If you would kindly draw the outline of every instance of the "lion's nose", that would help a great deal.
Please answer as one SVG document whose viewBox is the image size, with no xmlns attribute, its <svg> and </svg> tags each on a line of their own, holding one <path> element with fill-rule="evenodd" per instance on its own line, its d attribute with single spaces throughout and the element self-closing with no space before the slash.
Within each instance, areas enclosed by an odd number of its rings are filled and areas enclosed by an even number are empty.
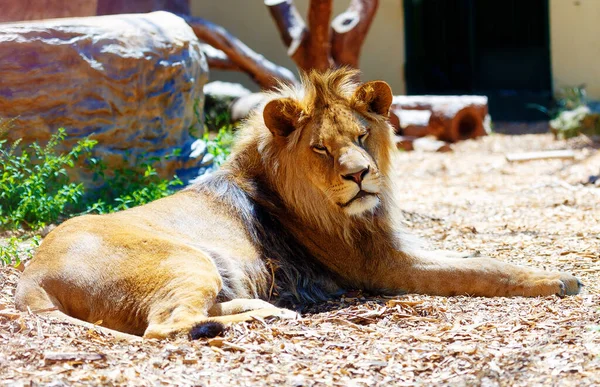
<svg viewBox="0 0 600 387">
<path fill-rule="evenodd" d="M 364 178 L 368 173 L 369 171 L 369 167 L 367 167 L 359 171 L 343 175 L 342 176 L 343 179 L 353 181 L 360 185 Z"/>
</svg>

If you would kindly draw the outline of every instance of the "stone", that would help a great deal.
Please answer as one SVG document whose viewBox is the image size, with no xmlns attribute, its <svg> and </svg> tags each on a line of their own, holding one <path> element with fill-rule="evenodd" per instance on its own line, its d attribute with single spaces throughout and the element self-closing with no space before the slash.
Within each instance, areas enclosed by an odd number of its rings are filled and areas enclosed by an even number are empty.
<svg viewBox="0 0 600 387">
<path fill-rule="evenodd" d="M 203 85 L 208 81 L 208 67 L 196 36 L 184 20 L 170 13 L 161 11 L 152 13 L 49 20 L 36 22 L 9 23 L 0 26 L 0 119 L 15 119 L 7 134 L 9 142 L 21 139 L 23 144 L 47 141 L 58 128 L 64 127 L 69 135 L 65 146 L 71 147 L 76 141 L 88 136 L 98 141 L 95 153 L 107 162 L 109 169 L 130 165 L 139 155 L 145 154 L 151 157 L 163 157 L 180 148 L 180 156 L 161 161 L 156 167 L 161 177 L 172 177 L 175 173 L 190 176 L 199 167 L 205 152 L 194 152 L 198 158 L 191 157 L 194 139 L 189 132 L 202 134 Z"/>
<path fill-rule="evenodd" d="M 194 141 L 191 146 L 191 150 L 190 157 L 195 158 L 199 158 L 202 160 L 207 150 L 207 145 L 205 141 L 201 139 L 197 139 L 199 140 Z"/>
<path fill-rule="evenodd" d="M 268 98 L 265 94 L 261 93 L 253 93 L 238 98 L 231 103 L 230 108 L 230 112 L 232 121 L 236 122 L 248 117 L 251 112 L 258 107 Z"/>
<path fill-rule="evenodd" d="M 16 21 L 35 20 L 70 17 L 95 16 L 97 9 L 97 0 L 29 0 L 25 1 L 11 0 L 3 0 L 0 15 L 0 22 Z"/>
<path fill-rule="evenodd" d="M 214 159 L 214 155 L 209 153 L 206 153 L 202 159 L 201 164 L 201 166 L 206 167 L 213 165 Z"/>
<path fill-rule="evenodd" d="M 161 10 L 172 12 L 176 14 L 189 14 L 190 12 L 189 0 L 106 0 L 97 0 L 97 15 L 117 14 L 143 12 L 149 12 Z"/>
<path fill-rule="evenodd" d="M 114 14 L 135 13 L 142 13 L 162 10 L 171 12 L 177 14 L 188 15 L 190 12 L 189 0 L 129 0 L 125 1 L 121 0 L 29 0 L 25 1 L 13 0 L 2 0 L 2 11 L 0 14 L 0 22 L 34 20 L 57 18 L 76 17 Z"/>
<path fill-rule="evenodd" d="M 221 81 L 213 81 L 206 84 L 204 88 L 205 95 L 217 98 L 228 98 L 232 100 L 238 98 L 251 94 L 251 91 L 238 83 L 225 82 Z"/>
</svg>

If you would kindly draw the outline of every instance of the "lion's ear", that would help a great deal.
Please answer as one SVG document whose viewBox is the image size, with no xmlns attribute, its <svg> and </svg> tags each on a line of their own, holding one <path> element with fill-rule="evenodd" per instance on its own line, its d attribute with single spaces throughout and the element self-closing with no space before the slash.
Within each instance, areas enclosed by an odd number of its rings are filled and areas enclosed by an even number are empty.
<svg viewBox="0 0 600 387">
<path fill-rule="evenodd" d="M 352 99 L 355 105 L 364 105 L 368 111 L 384 116 L 388 116 L 393 97 L 390 86 L 385 81 L 371 81 L 359 86 L 355 92 Z"/>
<path fill-rule="evenodd" d="M 286 137 L 296 129 L 299 121 L 303 112 L 302 107 L 294 100 L 290 98 L 274 99 L 265 105 L 263 112 L 264 123 L 273 135 Z"/>
</svg>

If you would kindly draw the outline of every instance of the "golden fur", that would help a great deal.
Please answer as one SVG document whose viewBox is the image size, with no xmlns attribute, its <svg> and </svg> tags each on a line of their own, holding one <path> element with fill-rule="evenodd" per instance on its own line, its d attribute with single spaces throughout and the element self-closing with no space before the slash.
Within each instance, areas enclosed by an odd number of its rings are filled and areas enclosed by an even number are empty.
<svg viewBox="0 0 600 387">
<path fill-rule="evenodd" d="M 357 73 L 341 70 L 307 75 L 299 88 L 284 86 L 269 95 L 267 101 L 240 129 L 236 147 L 227 165 L 177 194 L 140 207 L 109 215 L 78 217 L 65 222 L 47 236 L 17 287 L 16 304 L 20 310 L 49 311 L 65 319 L 86 321 L 129 334 L 161 338 L 181 333 L 195 335 L 194 327 L 209 321 L 224 323 L 248 320 L 255 316 L 295 317 L 294 312 L 271 305 L 270 301 L 300 309 L 304 304 L 321 301 L 351 287 L 386 293 L 416 292 L 438 295 L 525 296 L 577 294 L 581 285 L 574 276 L 520 267 L 488 258 L 461 258 L 455 254 L 421 250 L 398 226 L 391 177 L 393 147 L 391 127 L 386 119 L 393 95 L 387 83 L 376 81 L 360 85 L 352 81 Z"/>
</svg>

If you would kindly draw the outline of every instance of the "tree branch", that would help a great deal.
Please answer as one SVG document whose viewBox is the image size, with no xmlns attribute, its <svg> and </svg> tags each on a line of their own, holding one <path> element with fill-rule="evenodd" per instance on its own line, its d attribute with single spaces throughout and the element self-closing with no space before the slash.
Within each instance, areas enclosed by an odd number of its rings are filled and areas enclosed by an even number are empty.
<svg viewBox="0 0 600 387">
<path fill-rule="evenodd" d="M 213 47 L 207 44 L 201 44 L 203 53 L 204 53 L 208 63 L 210 69 L 241 71 L 239 67 L 234 63 L 230 60 L 224 52 Z"/>
<path fill-rule="evenodd" d="M 337 66 L 341 66 L 345 65 L 354 68 L 358 68 L 361 49 L 379 4 L 379 0 L 352 0 L 350 5 L 347 10 L 336 17 L 332 22 L 331 54 Z"/>
<path fill-rule="evenodd" d="M 202 18 L 184 15 L 180 15 L 191 27 L 198 38 L 204 42 L 217 49 L 222 51 L 229 59 L 233 63 L 239 67 L 239 69 L 245 72 L 258 84 L 265 89 L 270 89 L 275 87 L 279 81 L 291 83 L 298 83 L 292 72 L 285 68 L 274 64 L 262 56 L 251 49 L 221 26 L 217 25 Z"/>
<path fill-rule="evenodd" d="M 267 6 L 279 32 L 283 42 L 288 49 L 288 54 L 296 63 L 303 60 L 304 56 L 305 41 L 307 37 L 308 33 L 305 23 L 293 3 L 293 0 L 264 0 L 264 4 Z"/>
</svg>

